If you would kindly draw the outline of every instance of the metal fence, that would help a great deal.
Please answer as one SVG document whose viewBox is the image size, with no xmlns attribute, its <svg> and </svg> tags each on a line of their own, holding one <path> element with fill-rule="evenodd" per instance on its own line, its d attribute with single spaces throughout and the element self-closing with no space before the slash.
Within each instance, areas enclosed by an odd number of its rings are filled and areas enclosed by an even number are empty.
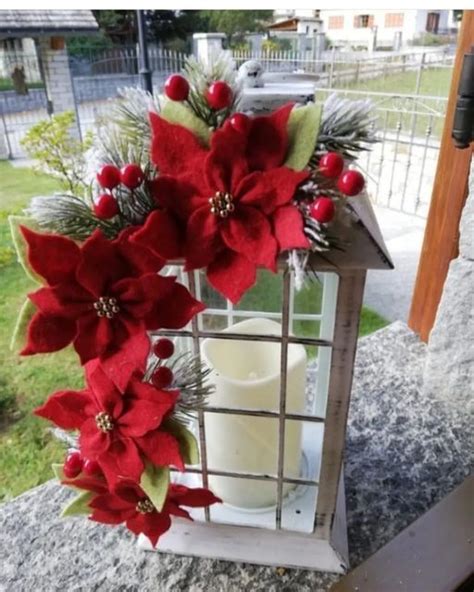
<svg viewBox="0 0 474 592">
<path fill-rule="evenodd" d="M 270 52 L 259 54 L 244 52 L 233 52 L 237 66 L 250 58 L 260 58 L 266 71 L 275 73 L 294 72 L 308 72 L 315 83 L 317 101 L 322 101 L 332 91 L 356 98 L 369 98 L 373 101 L 377 117 L 377 133 L 381 142 L 361 159 L 361 164 L 368 174 L 370 194 L 376 203 L 421 216 L 426 216 L 436 165 L 452 66 L 452 56 L 445 50 L 362 58 L 354 62 L 347 62 L 334 52 L 330 52 L 334 58 L 327 61 L 309 59 L 295 52 Z M 84 58 L 71 60 L 71 69 L 79 126 L 82 133 L 93 128 L 96 118 L 110 109 L 110 100 L 116 97 L 120 88 L 137 85 L 139 80 L 136 48 L 126 48 L 103 51 Z M 21 139 L 30 127 L 47 116 L 45 91 L 34 83 L 26 96 L 19 95 L 13 90 L 0 90 L 0 151 L 12 158 L 24 157 Z M 168 75 L 181 69 L 186 58 L 185 54 L 151 47 L 150 60 L 155 88 L 161 89 Z M 35 56 L 17 55 L 26 72 L 35 73 Z"/>
</svg>

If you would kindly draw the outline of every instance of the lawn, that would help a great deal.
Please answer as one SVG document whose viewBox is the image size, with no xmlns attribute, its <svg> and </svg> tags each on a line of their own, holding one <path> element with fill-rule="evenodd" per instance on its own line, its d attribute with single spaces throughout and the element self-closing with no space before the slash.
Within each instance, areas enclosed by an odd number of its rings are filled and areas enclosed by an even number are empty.
<svg viewBox="0 0 474 592">
<path fill-rule="evenodd" d="M 10 163 L 0 161 L 0 267 L 2 280 L 0 286 L 0 447 L 0 500 L 7 500 L 43 482 L 51 477 L 50 465 L 63 457 L 63 446 L 55 440 L 44 421 L 32 415 L 31 411 L 45 400 L 49 393 L 64 387 L 81 388 L 82 375 L 74 351 L 66 350 L 55 354 L 21 358 L 9 349 L 10 338 L 15 324 L 15 316 L 28 291 L 35 288 L 15 259 L 8 230 L 7 215 L 11 213 L 20 213 L 33 195 L 52 193 L 57 187 L 56 182 L 47 176 L 39 175 L 28 169 L 13 168 Z M 277 310 L 279 299 L 277 284 L 278 278 L 266 274 L 258 287 L 247 294 L 241 306 L 250 307 L 263 301 L 265 310 Z M 365 335 L 385 326 L 387 322 L 374 312 L 364 308 L 361 321 L 360 334 Z M 320 285 L 316 282 L 297 296 L 297 308 L 300 313 L 309 310 L 310 303 L 320 296 Z M 314 324 L 300 322 L 295 327 L 296 332 L 307 335 L 316 328 Z"/>
</svg>

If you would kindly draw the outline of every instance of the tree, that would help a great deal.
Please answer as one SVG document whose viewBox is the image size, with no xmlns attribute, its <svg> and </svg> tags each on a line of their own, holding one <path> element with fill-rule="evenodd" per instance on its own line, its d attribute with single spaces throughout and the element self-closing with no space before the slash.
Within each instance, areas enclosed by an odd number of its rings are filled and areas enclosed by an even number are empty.
<svg viewBox="0 0 474 592">
<path fill-rule="evenodd" d="M 209 30 L 225 33 L 230 44 L 243 39 L 245 33 L 264 31 L 266 23 L 270 22 L 273 15 L 273 10 L 208 10 L 203 11 Z"/>
</svg>

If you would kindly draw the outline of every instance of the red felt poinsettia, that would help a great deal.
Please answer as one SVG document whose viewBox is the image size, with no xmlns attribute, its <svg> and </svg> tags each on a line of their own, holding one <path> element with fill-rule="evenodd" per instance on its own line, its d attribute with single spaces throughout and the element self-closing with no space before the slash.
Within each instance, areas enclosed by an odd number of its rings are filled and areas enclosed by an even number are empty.
<svg viewBox="0 0 474 592">
<path fill-rule="evenodd" d="M 245 291 L 255 282 L 256 268 L 261 265 L 275 272 L 278 253 L 289 248 L 306 248 L 309 244 L 303 232 L 303 217 L 292 203 L 297 187 L 309 176 L 307 171 L 295 171 L 283 165 L 288 145 L 286 126 L 292 105 L 288 105 L 269 116 L 254 118 L 248 134 L 239 133 L 229 124 L 212 134 L 210 150 L 203 148 L 196 137 L 184 127 L 172 124 L 155 114 L 150 115 L 153 134 L 152 159 L 161 174 L 153 183 L 154 194 L 158 203 L 169 212 L 173 212 L 185 233 L 185 256 L 188 269 L 206 267 L 210 283 L 233 302 L 237 302 Z M 152 214 L 141 229 L 134 236 L 134 241 L 151 249 L 159 229 L 156 216 Z"/>
<path fill-rule="evenodd" d="M 60 391 L 49 397 L 45 404 L 35 410 L 35 414 L 51 421 L 61 428 L 68 430 L 80 430 L 79 441 L 81 453 L 84 457 L 98 462 L 109 483 L 114 484 L 121 478 L 127 478 L 139 481 L 146 460 L 157 466 L 174 465 L 183 471 L 184 467 L 177 438 L 162 429 L 162 422 L 172 411 L 179 395 L 178 391 L 163 391 L 141 381 L 138 374 L 132 376 L 122 393 L 99 365 L 94 362 L 86 367 L 87 388 L 81 391 Z"/>
<path fill-rule="evenodd" d="M 149 350 L 149 341 L 145 331 L 161 328 L 182 328 L 204 306 L 194 299 L 185 287 L 177 283 L 175 277 L 164 277 L 157 274 L 165 260 L 154 252 L 130 241 L 135 229 L 127 229 L 115 241 L 108 240 L 99 229 L 80 246 L 66 237 L 49 234 L 39 234 L 22 226 L 22 231 L 29 248 L 28 255 L 31 268 L 46 280 L 46 286 L 28 296 L 38 309 L 28 328 L 28 341 L 22 355 L 56 351 L 72 342 L 83 364 L 94 358 L 108 359 L 111 371 L 118 371 L 123 363 L 132 357 L 130 367 L 143 367 Z"/>
<path fill-rule="evenodd" d="M 122 482 L 117 485 L 112 492 L 96 495 L 89 504 L 93 511 L 90 518 L 97 522 L 114 525 L 124 523 L 135 535 L 142 534 L 148 537 L 154 547 L 159 539 L 171 526 L 171 516 L 183 517 L 192 520 L 191 515 L 181 506 L 196 507 L 204 507 L 222 501 L 209 490 L 202 488 L 188 488 L 182 485 L 170 484 L 166 500 L 161 511 L 157 511 L 153 504 L 140 487 L 135 482 Z"/>
</svg>

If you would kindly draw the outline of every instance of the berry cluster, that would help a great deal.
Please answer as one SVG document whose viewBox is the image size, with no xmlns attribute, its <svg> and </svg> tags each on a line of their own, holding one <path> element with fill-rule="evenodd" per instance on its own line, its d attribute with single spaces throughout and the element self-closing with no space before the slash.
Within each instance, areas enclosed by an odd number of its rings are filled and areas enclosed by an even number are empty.
<svg viewBox="0 0 474 592">
<path fill-rule="evenodd" d="M 344 160 L 342 156 L 335 152 L 328 152 L 321 157 L 317 172 L 324 177 L 335 181 L 337 189 L 343 194 L 347 196 L 353 196 L 357 195 L 363 190 L 365 183 L 364 177 L 360 172 L 353 170 L 348 170 L 344 171 Z M 321 223 L 328 223 L 334 218 L 335 212 L 335 206 L 333 201 L 330 197 L 322 195 L 316 198 L 311 204 L 309 208 L 309 214 L 315 220 Z"/>
<path fill-rule="evenodd" d="M 99 465 L 95 460 L 83 458 L 79 450 L 71 449 L 66 456 L 63 466 L 63 472 L 66 478 L 73 479 L 77 477 L 82 473 L 88 476 L 93 476 L 103 474 Z"/>
<path fill-rule="evenodd" d="M 233 91 L 229 84 L 221 80 L 211 82 L 205 93 L 205 98 L 209 107 L 215 111 L 219 111 L 227 108 L 231 106 L 233 99 Z M 190 85 L 187 79 L 183 76 L 179 74 L 172 74 L 167 80 L 165 84 L 165 94 L 170 100 L 179 102 L 187 100 L 190 92 Z"/>
<path fill-rule="evenodd" d="M 171 386 L 174 376 L 172 370 L 165 366 L 159 365 L 153 373 L 151 377 L 151 380 L 154 386 L 159 389 L 165 389 Z M 172 341 L 166 338 L 160 338 L 154 343 L 153 350 L 154 355 L 159 359 L 160 364 L 162 360 L 168 359 L 174 354 L 174 345 Z"/>
<path fill-rule="evenodd" d="M 120 169 L 113 165 L 109 164 L 103 165 L 95 177 L 102 188 L 109 190 L 110 193 L 102 193 L 98 196 L 94 205 L 94 212 L 97 217 L 101 219 L 109 219 L 115 216 L 119 213 L 119 207 L 116 199 L 111 192 L 121 185 L 132 191 L 139 187 L 143 182 L 145 178 L 144 172 L 139 165 L 131 163 L 125 165 Z"/>
</svg>

